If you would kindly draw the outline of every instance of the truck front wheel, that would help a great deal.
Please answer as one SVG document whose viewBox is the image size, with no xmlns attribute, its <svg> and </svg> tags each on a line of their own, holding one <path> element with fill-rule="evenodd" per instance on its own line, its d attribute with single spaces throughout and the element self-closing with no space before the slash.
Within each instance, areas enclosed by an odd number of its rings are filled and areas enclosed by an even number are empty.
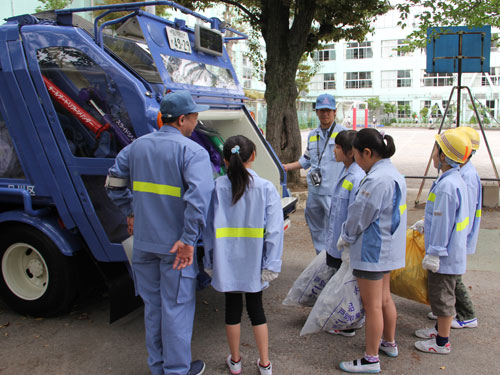
<svg viewBox="0 0 500 375">
<path fill-rule="evenodd" d="M 40 317 L 55 316 L 68 310 L 76 295 L 73 264 L 72 259 L 62 254 L 54 243 L 45 235 L 32 227 L 24 225 L 19 225 L 1 229 L 0 240 L 0 260 L 1 264 L 0 287 L 0 294 L 6 304 L 19 313 Z"/>
</svg>

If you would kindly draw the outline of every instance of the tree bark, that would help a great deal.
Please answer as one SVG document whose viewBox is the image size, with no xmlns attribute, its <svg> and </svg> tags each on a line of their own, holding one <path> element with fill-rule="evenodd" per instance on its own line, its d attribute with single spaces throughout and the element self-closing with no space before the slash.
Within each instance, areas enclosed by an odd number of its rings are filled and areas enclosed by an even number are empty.
<svg viewBox="0 0 500 375">
<path fill-rule="evenodd" d="M 279 0 L 268 0 L 263 3 L 261 21 L 262 34 L 266 44 L 266 73 L 265 78 L 266 88 L 265 97 L 267 105 L 266 137 L 280 159 L 284 163 L 297 161 L 301 155 L 301 140 L 296 107 L 296 100 L 298 93 L 295 81 L 296 74 L 300 60 L 306 48 L 308 33 L 304 33 L 303 30 L 309 30 L 314 16 L 315 2 L 310 0 L 296 0 L 295 5 L 293 23 L 290 28 L 290 2 Z M 288 174 L 289 182 L 298 182 L 300 175 L 299 171 L 295 171 Z"/>
</svg>

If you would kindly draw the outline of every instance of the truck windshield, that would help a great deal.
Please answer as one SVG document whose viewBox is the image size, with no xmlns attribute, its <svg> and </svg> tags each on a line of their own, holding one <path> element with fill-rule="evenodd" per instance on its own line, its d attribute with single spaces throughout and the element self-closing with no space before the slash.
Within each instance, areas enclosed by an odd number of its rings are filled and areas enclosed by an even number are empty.
<svg viewBox="0 0 500 375">
<path fill-rule="evenodd" d="M 162 80 L 148 46 L 144 40 L 134 40 L 126 38 L 104 35 L 104 44 L 126 64 L 148 82 L 162 84 Z"/>
<path fill-rule="evenodd" d="M 198 86 L 220 88 L 234 90 L 238 88 L 229 69 L 186 59 L 161 54 L 164 66 L 170 77 L 173 82 Z"/>
</svg>

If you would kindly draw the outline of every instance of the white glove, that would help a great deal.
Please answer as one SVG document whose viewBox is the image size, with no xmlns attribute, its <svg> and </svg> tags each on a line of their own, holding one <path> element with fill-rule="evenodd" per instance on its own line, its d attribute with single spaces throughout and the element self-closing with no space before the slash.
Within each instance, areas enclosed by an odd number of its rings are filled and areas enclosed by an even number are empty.
<svg viewBox="0 0 500 375">
<path fill-rule="evenodd" d="M 410 227 L 410 228 L 417 231 L 421 233 L 424 233 L 424 220 L 420 220 L 416 222 Z"/>
<path fill-rule="evenodd" d="M 213 269 L 206 269 L 205 267 L 204 271 L 212 278 L 213 276 Z"/>
<path fill-rule="evenodd" d="M 264 282 L 270 282 L 278 277 L 279 273 L 278 272 L 274 272 L 266 269 L 263 269 L 261 275 L 261 281 Z"/>
<path fill-rule="evenodd" d="M 343 252 L 341 251 L 346 251 L 348 252 L 350 248 L 350 244 L 343 239 L 340 235 L 337 243 L 337 247 L 338 251 Z"/>
<path fill-rule="evenodd" d="M 430 271 L 435 272 L 437 272 L 440 266 L 440 261 L 439 256 L 426 254 L 422 262 L 423 268 Z"/>
</svg>

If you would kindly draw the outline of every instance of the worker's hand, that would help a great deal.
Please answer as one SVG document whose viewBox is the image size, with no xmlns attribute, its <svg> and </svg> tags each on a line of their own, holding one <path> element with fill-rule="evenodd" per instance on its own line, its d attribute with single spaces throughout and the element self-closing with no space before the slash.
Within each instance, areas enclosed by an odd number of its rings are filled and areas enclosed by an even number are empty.
<svg viewBox="0 0 500 375">
<path fill-rule="evenodd" d="M 440 261 L 439 256 L 426 254 L 422 262 L 423 268 L 430 271 L 435 272 L 439 270 L 440 265 Z"/>
<path fill-rule="evenodd" d="M 128 227 L 127 230 L 129 235 L 133 235 L 134 221 L 134 216 L 127 216 L 127 223 Z"/>
<path fill-rule="evenodd" d="M 176 257 L 173 264 L 173 269 L 180 270 L 186 267 L 191 265 L 193 262 L 194 247 L 186 244 L 179 240 L 175 243 L 169 253 L 176 253 Z"/>
</svg>

